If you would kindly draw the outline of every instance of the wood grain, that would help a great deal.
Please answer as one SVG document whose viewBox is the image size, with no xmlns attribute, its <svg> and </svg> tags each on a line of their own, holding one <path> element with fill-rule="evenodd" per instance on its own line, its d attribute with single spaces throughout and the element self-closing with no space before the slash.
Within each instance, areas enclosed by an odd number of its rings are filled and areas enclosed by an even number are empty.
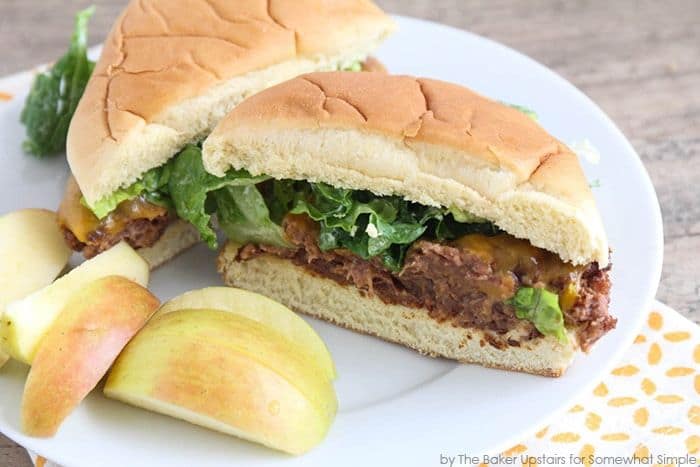
<svg viewBox="0 0 700 467">
<path fill-rule="evenodd" d="M 656 187 L 664 218 L 666 242 L 663 277 L 657 294 L 660 299 L 696 322 L 700 322 L 700 158 L 700 2 L 696 0 L 621 0 L 613 2 L 602 0 L 473 0 L 376 0 L 390 12 L 433 20 L 468 30 L 506 44 L 532 57 L 558 72 L 586 93 L 606 111 L 628 137 L 642 158 Z M 72 13 L 91 4 L 98 6 L 90 27 L 90 43 L 97 43 L 102 40 L 125 1 L 31 0 L 2 0 L 0 7 L 0 42 L 2 46 L 1 75 L 29 68 L 36 64 L 49 61 L 63 53 L 72 25 Z M 0 434 L 0 466 L 25 467 L 31 465 L 23 450 Z"/>
</svg>

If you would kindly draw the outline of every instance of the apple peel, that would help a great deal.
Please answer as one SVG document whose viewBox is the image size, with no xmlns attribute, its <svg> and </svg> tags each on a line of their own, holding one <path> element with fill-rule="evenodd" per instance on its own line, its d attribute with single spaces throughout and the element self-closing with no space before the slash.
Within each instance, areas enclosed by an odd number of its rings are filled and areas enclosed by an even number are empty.
<svg viewBox="0 0 700 467">
<path fill-rule="evenodd" d="M 41 437 L 53 436 L 64 420 L 97 385 L 124 347 L 145 324 L 159 306 L 159 300 L 142 286 L 122 276 L 108 276 L 90 283 L 81 290 L 72 295 L 65 307 L 39 344 L 32 366 L 25 385 L 21 409 L 22 430 L 27 435 Z"/>
<path fill-rule="evenodd" d="M 126 242 L 121 242 L 108 250 L 84 262 L 49 285 L 7 305 L 0 326 L 0 339 L 4 351 L 17 360 L 31 364 L 38 348 L 45 334 L 57 320 L 60 313 L 74 294 L 93 281 L 108 276 L 116 275 L 125 277 L 143 286 L 148 285 L 149 273 L 148 264 Z"/>
<path fill-rule="evenodd" d="M 108 397 L 293 454 L 301 454 L 320 443 L 327 433 L 337 410 L 337 400 L 331 381 L 307 355 L 297 352 L 298 347 L 272 328 L 261 323 L 230 312 L 210 309 L 181 309 L 155 316 L 126 347 L 110 371 L 103 392 Z"/>
<path fill-rule="evenodd" d="M 298 346 L 300 352 L 308 353 L 311 359 L 318 364 L 327 377 L 332 380 L 336 378 L 337 374 L 331 354 L 323 341 L 316 332 L 304 319 L 282 304 L 260 294 L 241 289 L 229 287 L 209 287 L 187 292 L 168 301 L 156 312 L 156 317 L 164 314 L 183 309 L 212 309 L 224 311 L 258 322 L 273 329 Z"/>
</svg>

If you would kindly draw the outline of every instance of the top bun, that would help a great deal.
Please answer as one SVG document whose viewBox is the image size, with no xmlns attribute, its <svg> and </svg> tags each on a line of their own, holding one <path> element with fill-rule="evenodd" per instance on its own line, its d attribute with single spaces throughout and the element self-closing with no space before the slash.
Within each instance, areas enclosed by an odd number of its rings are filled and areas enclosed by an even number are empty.
<svg viewBox="0 0 700 467">
<path fill-rule="evenodd" d="M 605 233 L 591 191 L 575 154 L 520 111 L 486 98 L 459 85 L 428 79 L 372 73 L 335 73 L 308 74 L 266 90 L 246 100 L 223 119 L 204 143 L 203 155 L 205 168 L 213 174 L 222 175 L 230 167 L 279 178 L 303 179 L 355 189 L 366 189 L 378 194 L 396 194 L 418 203 L 458 208 L 489 220 L 516 237 L 528 239 L 534 245 L 556 253 L 564 260 L 577 265 L 597 261 L 601 267 L 607 266 L 609 253 Z"/>
<path fill-rule="evenodd" d="M 120 187 L 133 183 L 146 171 L 164 163 L 188 143 L 202 139 L 226 113 L 247 96 L 267 87 L 306 72 L 321 70 L 334 70 L 366 57 L 394 28 L 392 20 L 369 0 L 132 0 L 116 21 L 104 45 L 103 51 L 72 120 L 67 139 L 67 156 L 73 173 L 87 201 L 93 203 Z"/>
</svg>

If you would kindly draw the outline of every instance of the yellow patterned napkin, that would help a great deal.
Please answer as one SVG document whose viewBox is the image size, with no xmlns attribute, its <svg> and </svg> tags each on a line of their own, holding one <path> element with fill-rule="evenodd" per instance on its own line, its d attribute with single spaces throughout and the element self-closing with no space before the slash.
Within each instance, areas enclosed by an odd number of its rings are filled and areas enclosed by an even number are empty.
<svg viewBox="0 0 700 467">
<path fill-rule="evenodd" d="M 700 464 L 700 328 L 663 304 L 656 302 L 644 326 L 631 347 L 610 374 L 566 413 L 549 426 L 543 427 L 530 438 L 502 453 L 480 458 L 484 462 L 479 466 L 577 466 L 588 467 L 594 465 L 677 466 L 695 466 Z M 42 463 L 43 459 L 32 456 L 39 467 L 58 467 L 50 462 Z M 471 461 L 456 459 L 452 467 L 470 465 Z"/>
<path fill-rule="evenodd" d="M 631 347 L 609 375 L 565 414 L 523 442 L 481 464 L 495 466 L 577 465 L 582 466 L 605 465 L 670 466 L 700 465 L 700 328 L 673 310 L 656 301 L 645 324 Z"/>
</svg>

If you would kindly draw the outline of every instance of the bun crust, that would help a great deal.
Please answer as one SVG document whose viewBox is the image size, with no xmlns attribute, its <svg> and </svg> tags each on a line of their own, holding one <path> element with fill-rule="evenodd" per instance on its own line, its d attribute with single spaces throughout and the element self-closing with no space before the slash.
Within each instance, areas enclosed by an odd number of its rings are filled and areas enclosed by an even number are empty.
<svg viewBox="0 0 700 467">
<path fill-rule="evenodd" d="M 87 202 L 94 202 L 118 188 L 132 183 L 146 170 L 164 163 L 186 144 L 203 138 L 232 107 L 249 95 L 269 86 L 309 71 L 337 69 L 341 65 L 363 58 L 394 29 L 393 21 L 369 0 L 238 0 L 132 0 L 115 23 L 105 43 L 103 51 L 71 123 L 67 144 L 68 161 Z"/>
<path fill-rule="evenodd" d="M 557 253 L 563 260 L 582 265 L 596 260 L 603 268 L 608 262 L 608 244 L 593 197 L 576 155 L 522 112 L 484 97 L 460 86 L 435 80 L 375 73 L 351 73 L 335 72 L 304 75 L 264 91 L 246 100 L 223 119 L 205 142 L 203 154 L 205 168 L 216 175 L 223 175 L 229 167 L 246 169 L 255 174 L 263 173 L 278 178 L 307 179 L 355 189 L 367 189 L 379 194 L 397 194 L 415 202 L 459 208 L 490 220 L 514 236 L 530 240 L 534 245 Z"/>
<path fill-rule="evenodd" d="M 563 345 L 550 337 L 540 337 L 517 346 L 504 346 L 500 348 L 489 343 L 491 339 L 482 329 L 455 327 L 448 323 L 441 323 L 431 318 L 426 310 L 386 304 L 376 297 L 365 297 L 355 287 L 343 286 L 332 280 L 316 276 L 287 260 L 268 255 L 264 255 L 245 261 L 236 261 L 238 246 L 230 241 L 219 254 L 218 269 L 227 285 L 238 287 L 263 294 L 282 303 L 293 310 L 319 318 L 350 329 L 404 345 L 431 357 L 442 357 L 466 363 L 474 363 L 489 367 L 553 377 L 561 376 L 573 360 L 578 350 L 575 333 L 569 332 L 569 344 Z"/>
</svg>

